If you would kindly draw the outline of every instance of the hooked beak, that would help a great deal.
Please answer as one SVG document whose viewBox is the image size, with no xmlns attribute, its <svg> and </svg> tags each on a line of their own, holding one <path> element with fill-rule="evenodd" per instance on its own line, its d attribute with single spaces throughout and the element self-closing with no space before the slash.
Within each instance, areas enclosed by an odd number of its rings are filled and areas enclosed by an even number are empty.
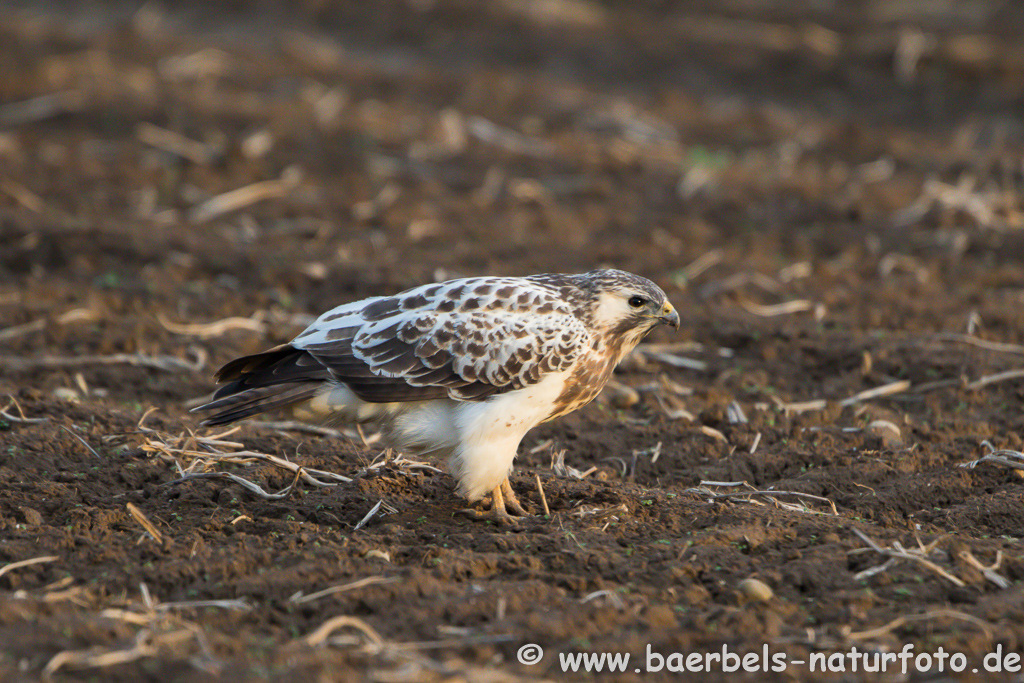
<svg viewBox="0 0 1024 683">
<path fill-rule="evenodd" d="M 680 318 L 678 313 L 670 303 L 666 302 L 662 308 L 658 319 L 661 323 L 672 326 L 674 329 L 678 330 L 680 326 Z"/>
</svg>

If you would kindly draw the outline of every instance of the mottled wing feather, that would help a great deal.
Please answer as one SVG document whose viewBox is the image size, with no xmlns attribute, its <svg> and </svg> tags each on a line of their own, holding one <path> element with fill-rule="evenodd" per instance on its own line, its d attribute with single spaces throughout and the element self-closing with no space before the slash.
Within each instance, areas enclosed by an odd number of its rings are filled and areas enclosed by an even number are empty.
<svg viewBox="0 0 1024 683">
<path fill-rule="evenodd" d="M 364 400 L 377 402 L 419 400 L 448 396 L 461 400 L 479 400 L 494 394 L 535 384 L 546 374 L 568 369 L 591 340 L 584 323 L 555 287 L 522 279 L 500 278 L 473 278 L 415 288 L 394 297 L 373 299 L 358 308 L 350 304 L 326 313 L 291 344 L 307 352 Z"/>
</svg>

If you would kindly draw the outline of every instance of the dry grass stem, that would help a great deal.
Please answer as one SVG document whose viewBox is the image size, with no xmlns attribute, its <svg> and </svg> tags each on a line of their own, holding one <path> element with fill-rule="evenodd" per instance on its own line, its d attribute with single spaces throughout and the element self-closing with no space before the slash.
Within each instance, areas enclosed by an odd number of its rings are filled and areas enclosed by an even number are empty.
<svg viewBox="0 0 1024 683">
<path fill-rule="evenodd" d="M 758 447 L 762 438 L 762 433 L 758 432 L 755 437 L 749 449 L 749 454 L 754 454 Z"/>
<path fill-rule="evenodd" d="M 172 602 L 161 602 L 154 605 L 153 609 L 160 611 L 215 608 L 239 611 L 251 611 L 254 606 L 243 598 L 237 599 L 209 600 L 180 601 Z"/>
<path fill-rule="evenodd" d="M 365 448 L 369 449 L 380 442 L 383 438 L 383 434 L 379 432 L 367 436 L 364 431 L 362 423 L 356 423 L 355 428 L 356 435 Z"/>
<path fill-rule="evenodd" d="M 547 440 L 538 444 L 530 449 L 529 449 L 528 453 L 532 455 L 540 452 L 552 446 L 554 442 L 554 439 L 547 439 Z"/>
<path fill-rule="evenodd" d="M 58 670 L 66 668 L 76 669 L 103 668 L 131 662 L 141 658 L 155 656 L 158 651 L 153 635 L 149 630 L 143 629 L 137 634 L 134 646 L 124 649 L 113 649 L 97 647 L 80 650 L 63 651 L 51 658 L 42 671 L 42 680 L 49 681 Z M 170 635 L 176 640 L 182 634 L 192 637 L 191 631 L 185 630 L 164 635 L 163 641 Z"/>
<path fill-rule="evenodd" d="M 787 415 L 800 414 L 804 412 L 823 410 L 827 407 L 828 403 L 825 399 L 818 399 L 807 401 L 786 403 L 776 396 L 772 395 L 771 398 L 782 411 Z"/>
<path fill-rule="evenodd" d="M 160 410 L 155 406 L 150 406 L 139 419 L 137 423 L 137 430 L 141 432 L 147 432 L 156 433 L 156 430 L 144 426 L 146 419 L 152 414 Z"/>
<path fill-rule="evenodd" d="M 541 501 L 545 516 L 550 518 L 550 510 L 546 498 L 545 492 L 539 474 L 535 474 L 535 478 L 538 491 Z"/>
<path fill-rule="evenodd" d="M 827 503 L 831 510 L 831 514 L 838 516 L 838 512 L 834 502 L 827 498 L 801 492 L 768 490 L 758 490 L 745 481 L 739 482 L 729 482 L 701 481 L 699 486 L 688 491 L 704 496 L 709 496 L 712 500 L 732 498 L 746 498 L 748 502 L 757 502 L 749 500 L 750 496 L 760 496 L 765 498 L 777 507 L 794 511 L 818 514 L 823 514 L 818 511 L 799 506 L 787 504 L 776 500 L 776 496 L 790 496 Z M 720 493 L 713 492 L 710 487 L 740 487 L 745 487 L 750 490 Z"/>
<path fill-rule="evenodd" d="M 617 505 L 604 508 L 598 507 L 589 508 L 581 506 L 573 510 L 569 515 L 581 519 L 592 518 L 592 521 L 601 522 L 608 520 L 611 521 L 619 521 L 619 515 L 625 515 L 629 513 L 629 509 L 626 504 L 622 503 Z"/>
<path fill-rule="evenodd" d="M 850 397 L 839 402 L 841 406 L 845 407 L 877 398 L 890 396 L 905 392 L 910 389 L 912 383 L 908 380 L 899 380 L 885 385 L 862 391 Z"/>
<path fill-rule="evenodd" d="M 225 472 L 201 472 L 182 475 L 179 479 L 169 482 L 169 485 L 177 485 L 188 481 L 200 479 L 217 479 L 229 481 L 238 484 L 255 495 L 266 500 L 280 500 L 290 496 L 299 479 L 298 474 L 289 486 L 276 493 L 267 492 L 257 484 L 234 474 Z"/>
<path fill-rule="evenodd" d="M 626 606 L 624 601 L 620 595 L 614 591 L 610 590 L 597 590 L 585 596 L 578 601 L 583 605 L 600 598 L 606 598 L 609 603 L 618 610 L 623 610 Z"/>
<path fill-rule="evenodd" d="M 471 116 L 466 121 L 466 130 L 475 137 L 483 142 L 502 148 L 513 153 L 531 156 L 549 156 L 553 150 L 548 142 L 524 135 L 511 129 L 505 128 L 479 116 Z"/>
<path fill-rule="evenodd" d="M 808 261 L 800 261 L 781 268 L 777 275 L 779 281 L 786 283 L 809 277 L 813 274 L 813 265 Z"/>
<path fill-rule="evenodd" d="M 658 393 L 653 394 L 661 409 L 670 420 L 684 419 L 690 422 L 696 422 L 696 416 L 691 412 L 682 407 L 672 408 L 667 405 L 669 401 L 674 402 L 674 399 L 670 396 L 664 398 Z"/>
<path fill-rule="evenodd" d="M 327 596 L 349 591 L 373 585 L 378 585 L 392 583 L 398 580 L 396 577 L 387 577 L 375 575 L 344 584 L 334 586 L 306 595 L 300 591 L 289 598 L 290 602 L 301 604 L 314 601 Z"/>
<path fill-rule="evenodd" d="M 331 472 L 305 467 L 273 455 L 247 450 L 243 443 L 223 439 L 240 430 L 240 425 L 210 437 L 200 436 L 192 433 L 175 436 L 164 435 L 143 426 L 144 419 L 152 412 L 148 410 L 139 423 L 139 432 L 147 437 L 140 447 L 143 452 L 154 454 L 173 463 L 179 474 L 179 478 L 164 485 L 171 486 L 198 479 L 216 479 L 238 484 L 257 496 L 267 500 L 277 500 L 289 497 L 301 481 L 315 487 L 329 487 L 351 482 L 352 478 Z M 250 464 L 259 462 L 290 472 L 293 476 L 289 485 L 280 491 L 271 493 L 252 481 L 228 472 L 208 471 L 210 468 L 224 464 Z M 123 438 L 122 434 L 110 438 Z"/>
<path fill-rule="evenodd" d="M 79 111 L 84 108 L 85 100 L 83 93 L 77 90 L 68 90 L 59 92 L 51 93 L 25 100 L 0 105 L 0 127 L 7 128 L 12 128 L 41 121 L 68 113 Z"/>
<path fill-rule="evenodd" d="M 75 582 L 74 577 L 68 576 L 63 577 L 63 578 L 44 586 L 40 589 L 43 593 L 48 592 L 55 591 L 66 588 Z"/>
<path fill-rule="evenodd" d="M 839 401 L 839 406 L 846 407 L 878 398 L 891 396 L 906 392 L 911 389 L 911 382 L 907 380 L 900 380 L 866 390 Z M 799 414 L 805 412 L 825 409 L 829 402 L 825 399 L 818 399 L 802 402 L 787 403 L 775 396 L 770 397 L 782 411 L 788 414 Z"/>
<path fill-rule="evenodd" d="M 46 329 L 47 321 L 44 317 L 24 324 L 13 326 L 0 330 L 0 342 L 26 334 Z M 53 320 L 60 325 L 65 325 L 78 322 L 92 322 L 98 319 L 97 313 L 93 309 L 83 308 L 75 308 L 58 316 Z"/>
<path fill-rule="evenodd" d="M 688 369 L 698 371 L 703 371 L 707 370 L 708 364 L 704 361 L 685 357 L 673 354 L 645 348 L 642 345 L 635 348 L 634 352 L 639 354 L 646 359 L 664 364 L 672 367 Z"/>
<path fill-rule="evenodd" d="M 688 265 L 673 274 L 673 280 L 680 286 L 684 286 L 711 268 L 720 263 L 724 260 L 724 252 L 719 249 L 713 249 L 703 254 Z"/>
<path fill-rule="evenodd" d="M 978 465 L 984 462 L 990 462 L 1012 468 L 1017 469 L 1024 470 L 1024 453 L 1017 451 L 1001 449 L 989 453 L 976 460 L 960 464 L 961 468 L 973 469 Z"/>
<path fill-rule="evenodd" d="M 976 625 L 985 633 L 990 642 L 993 637 L 993 628 L 991 624 L 971 615 L 954 610 L 942 609 L 919 614 L 901 616 L 880 627 L 864 631 L 850 632 L 845 634 L 848 640 L 864 641 L 871 640 L 887 635 L 895 630 L 915 621 L 925 621 L 934 619 L 945 618 L 960 620 Z"/>
<path fill-rule="evenodd" d="M 745 424 L 749 422 L 740 404 L 734 400 L 729 403 L 726 409 L 726 413 L 727 421 L 731 424 Z"/>
<path fill-rule="evenodd" d="M 732 349 L 727 347 L 717 347 L 713 348 L 700 342 L 690 341 L 678 342 L 662 343 L 644 342 L 637 345 L 636 349 L 638 349 L 643 353 L 649 352 L 658 353 L 714 353 L 720 357 L 725 358 L 733 358 L 736 352 Z"/>
<path fill-rule="evenodd" d="M 702 425 L 700 428 L 701 433 L 714 439 L 728 444 L 728 440 L 726 437 L 721 431 L 706 425 Z"/>
<path fill-rule="evenodd" d="M 565 464 L 566 449 L 562 449 L 552 454 L 551 468 L 554 474 L 559 477 L 566 478 L 583 479 L 598 469 L 596 467 L 592 467 L 585 471 L 581 471 Z"/>
<path fill-rule="evenodd" d="M 935 339 L 961 342 L 975 346 L 986 350 L 1009 353 L 1024 354 L 1024 345 L 995 342 L 985 340 L 968 334 L 952 333 L 942 333 L 935 335 Z"/>
<path fill-rule="evenodd" d="M 72 368 L 93 365 L 113 365 L 124 364 L 157 369 L 169 372 L 179 372 L 183 371 L 198 372 L 206 366 L 206 351 L 196 347 L 192 349 L 196 360 L 190 361 L 173 356 L 163 355 L 153 356 L 142 354 L 133 354 L 123 353 L 107 355 L 57 356 L 43 356 L 32 358 L 9 356 L 0 356 L 0 368 L 12 371 L 28 371 L 42 369 Z"/>
<path fill-rule="evenodd" d="M 997 550 L 995 561 L 990 566 L 983 565 L 973 554 L 970 550 L 966 549 L 959 552 L 957 556 L 975 568 L 982 572 L 986 579 L 1001 589 L 1007 589 L 1013 584 L 1004 577 L 995 571 L 1001 566 L 1003 555 L 1001 550 Z"/>
<path fill-rule="evenodd" d="M 190 222 L 199 224 L 211 221 L 227 213 L 233 212 L 264 200 L 268 199 L 285 197 L 295 189 L 301 181 L 302 173 L 296 169 L 286 169 L 279 179 L 262 181 L 218 195 L 193 208 L 188 215 Z"/>
<path fill-rule="evenodd" d="M 109 608 L 102 611 L 101 616 L 121 620 L 138 625 L 145 625 L 151 623 L 155 613 L 171 612 L 177 610 L 214 608 L 239 611 L 251 611 L 254 606 L 243 598 L 235 599 L 182 601 L 170 602 L 155 602 L 150 598 L 146 606 L 146 614 L 117 608 Z"/>
<path fill-rule="evenodd" d="M 208 323 L 183 324 L 175 323 L 167 319 L 162 313 L 157 313 L 157 319 L 163 327 L 174 334 L 194 336 L 205 339 L 222 336 L 232 330 L 244 330 L 262 334 L 266 332 L 267 327 L 263 320 L 263 316 L 260 312 L 250 318 L 240 317 L 231 317 Z"/>
<path fill-rule="evenodd" d="M 961 211 L 971 217 L 981 226 L 998 230 L 1004 230 L 1019 221 L 1019 213 L 1011 208 L 1000 209 L 1003 198 L 1002 193 L 997 190 L 974 191 L 979 179 L 970 174 L 964 172 L 956 185 L 947 184 L 930 177 L 924 182 L 922 196 L 906 207 L 893 214 L 894 223 L 899 226 L 910 225 L 922 219 L 934 206 Z"/>
<path fill-rule="evenodd" d="M 353 531 L 357 531 L 363 527 L 374 517 L 384 504 L 384 500 L 380 499 L 367 513 L 353 528 Z"/>
<path fill-rule="evenodd" d="M 756 272 L 745 271 L 737 273 L 722 279 L 708 283 L 699 289 L 698 295 L 703 299 L 708 299 L 717 295 L 736 290 L 748 284 L 754 285 L 773 294 L 779 294 L 783 290 L 782 284 L 770 277 Z"/>
<path fill-rule="evenodd" d="M 245 464 L 255 462 L 264 462 L 293 473 L 297 479 L 316 487 L 327 487 L 343 483 L 350 483 L 352 478 L 330 472 L 304 467 L 273 455 L 247 450 L 224 452 L 219 448 L 245 448 L 243 443 L 224 441 L 219 438 L 233 433 L 240 428 L 236 427 L 214 437 L 203 437 L 194 435 L 171 437 L 152 434 L 140 448 L 145 452 L 156 453 L 169 458 L 177 462 L 177 458 L 192 460 L 192 464 L 185 472 L 198 468 L 205 468 L 215 463 Z M 295 480 L 287 489 L 290 490 L 296 484 Z M 273 496 L 282 498 L 287 494 Z"/>
<path fill-rule="evenodd" d="M 18 569 L 38 564 L 48 563 L 58 561 L 60 558 L 56 556 L 43 556 L 39 557 L 23 560 L 7 564 L 0 568 L 0 577 L 9 572 Z"/>
<path fill-rule="evenodd" d="M 331 618 L 303 639 L 308 646 L 316 647 L 325 643 L 336 630 L 347 627 L 354 628 L 364 634 L 369 641 L 367 648 L 371 653 L 380 652 L 384 647 L 384 641 L 377 631 L 370 626 L 364 621 L 355 617 L 344 615 Z"/>
<path fill-rule="evenodd" d="M 125 505 L 129 512 L 149 534 L 157 543 L 162 545 L 164 541 L 163 535 L 152 523 L 144 513 L 136 506 L 130 502 Z"/>
<path fill-rule="evenodd" d="M 171 153 L 200 165 L 206 165 L 212 163 L 218 154 L 211 147 L 203 143 L 193 140 L 175 132 L 159 127 L 147 122 L 143 122 L 136 127 L 136 136 L 142 142 L 158 149 Z"/>
<path fill-rule="evenodd" d="M 884 573 L 899 563 L 899 558 L 890 558 L 882 564 L 873 566 L 861 571 L 854 575 L 853 579 L 858 582 L 869 578 L 878 574 Z"/>
<path fill-rule="evenodd" d="M 26 417 L 18 401 L 11 395 L 11 402 L 2 410 L 0 410 L 0 417 L 11 423 L 30 424 L 37 424 L 49 421 L 49 417 L 35 418 L 30 418 Z M 8 411 L 12 406 L 17 408 L 20 415 L 20 417 L 12 415 Z"/>
<path fill-rule="evenodd" d="M 667 375 L 661 374 L 657 382 L 647 385 L 642 385 L 637 387 L 638 391 L 663 391 L 678 397 L 694 395 L 694 389 L 680 384 L 672 380 Z"/>
<path fill-rule="evenodd" d="M 426 462 L 411 460 L 403 454 L 388 448 L 378 454 L 370 464 L 357 473 L 356 477 L 364 477 L 370 473 L 385 470 L 395 471 L 407 476 L 419 476 L 419 471 L 423 470 L 438 473 L 443 473 L 440 469 Z"/>
<path fill-rule="evenodd" d="M 962 580 L 948 572 L 927 558 L 941 539 L 941 538 L 926 546 L 915 549 L 906 549 L 898 542 L 894 542 L 893 548 L 883 548 L 865 534 L 858 529 L 853 528 L 853 532 L 874 551 L 890 559 L 905 560 L 913 561 L 935 573 L 959 587 L 963 587 L 966 585 Z"/>
<path fill-rule="evenodd" d="M 970 390 L 976 390 L 992 384 L 1007 381 L 1024 378 L 1024 369 L 1012 370 L 985 376 L 967 384 L 966 388 Z"/>
<path fill-rule="evenodd" d="M 98 452 L 82 437 L 74 432 L 70 429 L 63 425 L 58 425 L 61 429 L 71 435 L 86 447 L 95 458 L 101 458 Z"/>
<path fill-rule="evenodd" d="M 244 426 L 283 432 L 299 432 L 334 438 L 346 438 L 352 440 L 360 439 L 355 430 L 342 430 L 294 421 L 269 421 L 247 420 Z"/>
<path fill-rule="evenodd" d="M 41 597 L 42 603 L 52 604 L 67 601 L 72 603 L 81 607 L 87 607 L 95 602 L 95 598 L 90 591 L 81 586 L 74 586 L 61 590 L 53 590 L 45 592 Z"/>
<path fill-rule="evenodd" d="M 794 300 L 772 305 L 761 305 L 742 297 L 739 300 L 739 304 L 750 313 L 762 317 L 775 317 L 783 315 L 788 315 L 813 310 L 815 305 L 812 301 L 800 299 L 801 300 Z"/>
<path fill-rule="evenodd" d="M 140 628 L 131 647 L 98 647 L 60 652 L 48 661 L 42 672 L 44 680 L 51 680 L 53 674 L 61 669 L 105 668 L 131 662 L 141 658 L 156 657 L 171 653 L 180 654 L 182 646 L 192 642 L 197 646 L 203 661 L 193 656 L 192 661 L 197 666 L 201 665 L 215 674 L 220 670 L 201 626 L 170 615 L 171 611 L 187 609 L 217 608 L 247 611 L 253 607 L 243 599 L 187 601 L 163 603 L 154 599 L 145 584 L 140 584 L 141 611 L 118 608 L 107 608 L 98 613 L 101 618 L 117 620 Z"/>
</svg>

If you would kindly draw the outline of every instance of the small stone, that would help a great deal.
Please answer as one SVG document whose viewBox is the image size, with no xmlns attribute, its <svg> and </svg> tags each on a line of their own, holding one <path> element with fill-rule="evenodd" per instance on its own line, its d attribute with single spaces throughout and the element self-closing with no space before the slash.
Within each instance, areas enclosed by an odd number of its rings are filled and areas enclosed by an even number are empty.
<svg viewBox="0 0 1024 683">
<path fill-rule="evenodd" d="M 52 394 L 55 399 L 65 401 L 77 403 L 81 400 L 78 392 L 74 389 L 66 387 L 60 387 L 53 390 Z"/>
<path fill-rule="evenodd" d="M 376 558 L 381 559 L 389 563 L 391 562 L 389 553 L 382 551 L 378 549 L 370 549 L 363 554 L 363 558 Z"/>
<path fill-rule="evenodd" d="M 765 602 L 771 599 L 774 595 L 772 589 L 765 583 L 755 578 L 746 578 L 737 584 L 737 590 L 741 597 L 743 602 Z"/>
<path fill-rule="evenodd" d="M 884 446 L 891 448 L 902 446 L 901 433 L 899 427 L 895 424 L 887 420 L 876 420 L 869 423 L 867 430 L 868 432 L 881 438 Z"/>
<path fill-rule="evenodd" d="M 640 402 L 640 394 L 633 388 L 617 382 L 611 381 L 606 386 L 605 390 L 609 396 L 609 400 L 612 406 L 618 409 L 626 409 L 635 405 Z"/>
</svg>

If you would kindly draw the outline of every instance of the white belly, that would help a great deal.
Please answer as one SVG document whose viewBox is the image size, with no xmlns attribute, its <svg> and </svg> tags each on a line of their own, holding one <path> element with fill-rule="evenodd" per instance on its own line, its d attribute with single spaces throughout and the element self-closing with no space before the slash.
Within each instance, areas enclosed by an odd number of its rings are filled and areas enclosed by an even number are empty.
<svg viewBox="0 0 1024 683">
<path fill-rule="evenodd" d="M 445 399 L 400 403 L 369 403 L 361 400 L 343 384 L 334 385 L 295 411 L 297 417 L 327 422 L 379 420 L 383 426 L 388 444 L 400 451 L 448 457 L 450 470 L 458 482 L 458 491 L 472 502 L 493 490 L 508 476 L 520 442 L 528 431 L 548 418 L 556 400 L 562 393 L 569 371 L 549 375 L 536 385 L 493 396 L 482 401 L 468 402 Z"/>
</svg>

